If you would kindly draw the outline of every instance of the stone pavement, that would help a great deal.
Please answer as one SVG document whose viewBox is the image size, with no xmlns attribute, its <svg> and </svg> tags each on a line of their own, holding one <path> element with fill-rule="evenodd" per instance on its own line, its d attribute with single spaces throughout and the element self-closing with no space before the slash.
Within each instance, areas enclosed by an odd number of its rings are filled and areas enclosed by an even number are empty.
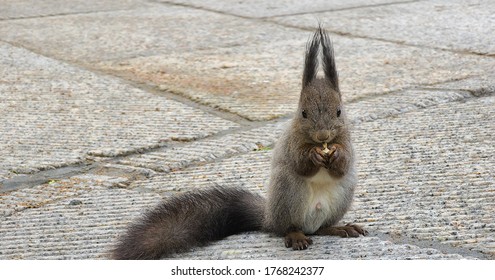
<svg viewBox="0 0 495 280">
<path fill-rule="evenodd" d="M 343 94 L 353 126 L 360 181 L 353 208 L 342 221 L 363 224 L 371 236 L 354 239 L 315 236 L 312 248 L 298 253 L 283 247 L 282 240 L 262 233 L 241 234 L 173 257 L 188 259 L 495 259 L 495 1 L 486 0 L 398 0 L 272 1 L 184 0 L 150 1 L 141 0 L 67 1 L 1 0 L 0 25 L 0 259 L 104 259 L 115 240 L 131 221 L 164 197 L 217 184 L 240 186 L 265 194 L 272 146 L 293 112 L 298 99 L 305 43 L 319 21 L 329 31 L 334 43 Z"/>
</svg>

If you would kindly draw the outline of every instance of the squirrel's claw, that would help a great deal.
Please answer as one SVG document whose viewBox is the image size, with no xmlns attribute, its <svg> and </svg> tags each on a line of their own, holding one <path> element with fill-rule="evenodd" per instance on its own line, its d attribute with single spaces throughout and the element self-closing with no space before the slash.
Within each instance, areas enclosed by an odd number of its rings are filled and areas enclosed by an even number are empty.
<svg viewBox="0 0 495 280">
<path fill-rule="evenodd" d="M 292 247 L 294 251 L 295 250 L 304 250 L 308 248 L 313 242 L 311 238 L 307 237 L 304 233 L 299 231 L 294 231 L 296 232 L 291 232 L 286 235 L 285 238 L 285 246 L 288 248 Z"/>
</svg>

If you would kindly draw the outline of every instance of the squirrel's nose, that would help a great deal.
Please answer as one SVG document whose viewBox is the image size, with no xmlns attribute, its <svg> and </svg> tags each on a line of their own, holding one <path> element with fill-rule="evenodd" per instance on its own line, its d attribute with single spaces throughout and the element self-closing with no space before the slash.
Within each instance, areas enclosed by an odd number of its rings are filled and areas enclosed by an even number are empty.
<svg viewBox="0 0 495 280">
<path fill-rule="evenodd" d="M 330 131 L 326 130 L 321 130 L 317 132 L 316 137 L 318 141 L 323 142 L 327 142 L 329 140 L 330 136 Z"/>
</svg>

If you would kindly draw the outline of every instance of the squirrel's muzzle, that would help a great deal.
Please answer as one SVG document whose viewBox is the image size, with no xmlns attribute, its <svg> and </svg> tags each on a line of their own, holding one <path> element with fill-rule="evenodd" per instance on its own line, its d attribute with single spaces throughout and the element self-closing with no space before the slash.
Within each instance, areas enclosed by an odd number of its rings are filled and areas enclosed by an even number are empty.
<svg viewBox="0 0 495 280">
<path fill-rule="evenodd" d="M 331 140 L 331 131 L 329 130 L 318 130 L 316 134 L 316 140 L 321 143 L 328 142 Z"/>
</svg>

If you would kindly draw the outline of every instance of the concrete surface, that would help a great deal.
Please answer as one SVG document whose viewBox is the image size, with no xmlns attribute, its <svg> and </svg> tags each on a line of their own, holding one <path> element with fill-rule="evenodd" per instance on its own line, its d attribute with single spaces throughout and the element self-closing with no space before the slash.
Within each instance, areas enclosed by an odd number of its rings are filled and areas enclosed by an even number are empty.
<svg viewBox="0 0 495 280">
<path fill-rule="evenodd" d="M 495 259 L 495 99 L 495 61 L 493 43 L 495 5 L 490 1 L 453 1 L 435 0 L 413 1 L 204 1 L 186 0 L 154 1 L 29 1 L 4 1 L 0 10 L 0 225 L 0 259 L 102 259 L 128 224 L 163 198 L 191 190 L 221 184 L 244 187 L 265 195 L 273 144 L 295 109 L 298 98 L 305 43 L 319 20 L 329 32 L 334 43 L 344 99 L 352 125 L 353 140 L 358 154 L 359 182 L 354 204 L 341 223 L 354 222 L 366 226 L 371 236 L 352 239 L 316 236 L 310 250 L 298 253 L 283 247 L 282 240 L 263 233 L 245 233 L 172 257 L 184 259 Z"/>
<path fill-rule="evenodd" d="M 495 54 L 495 47 L 493 37 L 495 30 L 495 2 L 487 0 L 450 1 L 448 0 L 434 0 L 430 1 L 413 1 L 406 3 L 386 6 L 368 7 L 357 9 L 318 13 L 316 15 L 328 29 L 340 33 L 361 37 L 370 37 L 404 44 L 478 54 Z M 305 14 L 288 17 L 281 17 L 274 20 L 290 25 L 312 27 L 314 23 L 314 15 Z"/>
</svg>

